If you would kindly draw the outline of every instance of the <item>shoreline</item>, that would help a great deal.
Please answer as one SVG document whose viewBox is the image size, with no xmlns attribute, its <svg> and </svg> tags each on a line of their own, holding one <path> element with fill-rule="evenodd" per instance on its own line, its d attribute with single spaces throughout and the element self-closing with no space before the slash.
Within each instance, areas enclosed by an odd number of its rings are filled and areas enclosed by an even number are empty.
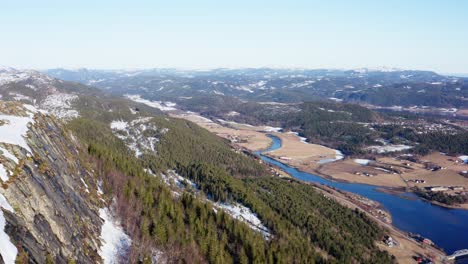
<svg viewBox="0 0 468 264">
<path fill-rule="evenodd" d="M 392 216 L 389 212 L 384 209 L 383 205 L 375 201 L 353 193 L 335 188 L 327 185 L 314 182 L 309 182 L 298 179 L 281 169 L 280 169 L 291 178 L 285 178 L 287 179 L 297 181 L 301 183 L 313 186 L 317 191 L 334 200 L 341 205 L 352 209 L 356 208 L 363 212 L 380 226 L 387 230 L 388 234 L 395 238 L 399 241 L 400 245 L 395 247 L 389 247 L 381 241 L 376 241 L 377 246 L 382 250 L 386 251 L 395 256 L 402 263 L 407 263 L 413 260 L 413 255 L 427 255 L 438 256 L 434 263 L 445 263 L 443 260 L 448 254 L 435 245 L 431 246 L 424 245 L 409 237 L 409 232 L 404 231 L 399 229 L 393 225 Z M 386 211 L 390 217 L 390 221 L 386 221 L 370 212 L 368 208 L 364 208 L 362 203 L 356 202 L 359 198 L 371 201 L 376 205 L 373 209 L 380 209 Z M 394 192 L 396 190 L 390 190 Z"/>
<path fill-rule="evenodd" d="M 377 214 L 375 215 L 368 211 L 369 207 L 362 208 L 359 203 L 356 203 L 355 199 L 351 199 L 344 194 L 348 192 L 317 183 L 310 183 L 296 178 L 282 169 L 267 162 L 264 163 L 270 168 L 271 176 L 282 177 L 286 180 L 292 180 L 299 181 L 306 184 L 313 184 L 316 189 L 342 205 L 351 208 L 358 208 L 386 230 L 389 234 L 400 242 L 398 246 L 393 247 L 389 247 L 381 241 L 374 242 L 380 249 L 388 252 L 396 257 L 400 263 L 410 263 L 414 261 L 413 257 L 417 255 L 436 256 L 435 263 L 442 263 L 447 254 L 439 249 L 432 247 L 428 247 L 409 237 L 408 233 L 399 229 L 392 224 L 390 212 L 390 221 L 384 221 L 382 216 Z M 182 118 L 195 122 L 211 132 L 223 138 L 227 139 L 234 148 L 246 151 L 252 155 L 259 157 L 260 162 L 263 162 L 256 153 L 267 151 L 274 143 L 273 139 L 267 135 L 275 136 L 274 133 L 260 130 L 256 127 L 240 128 L 228 128 L 216 123 L 200 120 L 199 116 L 195 116 L 195 120 L 186 116 L 178 116 Z M 288 164 L 285 160 L 279 160 L 279 157 L 271 157 L 266 153 L 261 153 L 285 165 L 307 173 L 313 174 L 325 179 L 337 182 L 352 183 L 361 184 L 385 188 L 388 191 L 396 192 L 389 187 L 378 185 L 337 179 L 330 175 L 320 173 L 317 169 L 310 171 L 305 170 L 300 167 Z M 242 142 L 233 139 L 230 135 L 239 135 L 241 132 L 245 137 L 246 141 Z M 355 197 L 362 197 L 376 203 L 376 201 L 357 194 L 351 193 Z M 306 144 L 295 138 L 290 138 L 288 142 L 292 143 L 296 141 Z M 256 135 L 261 135 L 263 145 L 261 146 Z M 292 149 L 293 153 L 300 156 L 305 155 L 297 152 L 297 149 Z M 323 158 L 321 152 L 316 152 L 313 155 Z M 285 145 L 281 140 L 281 148 Z M 221 129 L 212 126 L 222 126 Z M 268 136 L 268 143 L 264 138 Z M 303 145 L 296 145 L 302 149 Z M 288 157 L 288 155 L 283 156 Z"/>
<path fill-rule="evenodd" d="M 291 164 L 287 161 L 278 159 L 275 155 L 269 155 L 267 151 L 267 153 L 262 154 L 268 157 L 287 166 L 295 169 L 301 172 L 310 173 L 325 179 L 340 183 L 356 184 L 360 184 L 372 186 L 376 187 L 380 191 L 390 194 L 399 196 L 406 199 L 409 199 L 409 197 L 402 197 L 401 194 L 406 193 L 411 193 L 416 195 L 420 199 L 433 205 L 441 207 L 448 209 L 457 209 L 468 210 L 468 204 L 450 205 L 426 199 L 418 195 L 410 188 L 391 186 L 379 185 L 350 180 L 345 180 L 340 178 L 336 178 L 330 175 L 322 173 L 323 172 L 318 171 L 320 168 L 307 170 L 295 165 Z M 401 191 L 404 189 L 406 191 Z"/>
</svg>

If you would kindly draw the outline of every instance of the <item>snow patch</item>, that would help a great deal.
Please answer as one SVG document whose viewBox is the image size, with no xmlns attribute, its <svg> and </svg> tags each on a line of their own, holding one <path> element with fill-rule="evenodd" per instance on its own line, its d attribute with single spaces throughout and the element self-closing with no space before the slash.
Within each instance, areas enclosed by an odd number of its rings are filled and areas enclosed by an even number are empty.
<svg viewBox="0 0 468 264">
<path fill-rule="evenodd" d="M 399 145 L 387 144 L 389 145 L 379 146 L 370 146 L 365 149 L 367 149 L 373 152 L 380 153 L 378 154 L 383 153 L 394 152 L 406 150 L 413 148 L 412 146 L 404 145 Z"/>
<path fill-rule="evenodd" d="M 79 115 L 78 111 L 74 110 L 71 105 L 74 101 L 78 99 L 77 95 L 62 93 L 57 93 L 47 96 L 46 99 L 41 103 L 40 107 L 46 110 L 53 115 L 59 118 L 67 120 L 78 117 Z"/>
<path fill-rule="evenodd" d="M 236 203 L 214 203 L 214 206 L 221 209 L 234 218 L 243 222 L 247 224 L 254 230 L 259 232 L 263 235 L 265 239 L 269 239 L 271 236 L 267 227 L 264 226 L 258 216 L 247 207 L 243 206 L 242 204 Z"/>
<path fill-rule="evenodd" d="M 340 102 L 344 101 L 342 100 L 344 99 L 341 99 L 334 97 L 331 97 L 327 98 L 333 101 Z"/>
<path fill-rule="evenodd" d="M 17 157 L 7 150 L 7 149 L 0 147 L 0 151 L 2 152 L 1 155 L 8 159 L 12 160 L 14 163 L 18 164 L 19 161 Z"/>
<path fill-rule="evenodd" d="M 80 178 L 81 181 L 85 187 L 85 190 L 88 194 L 89 192 L 89 188 L 87 184 L 86 183 L 83 178 Z"/>
<path fill-rule="evenodd" d="M 352 160 L 356 163 L 357 163 L 361 165 L 368 165 L 371 161 L 372 160 L 364 159 L 356 159 Z"/>
<path fill-rule="evenodd" d="M 208 203 L 209 202 L 213 204 L 213 209 L 216 213 L 219 209 L 224 211 L 232 217 L 247 224 L 249 227 L 255 231 L 262 233 L 265 239 L 269 239 L 271 236 L 267 227 L 264 226 L 258 216 L 248 208 L 239 203 L 228 203 L 214 202 L 208 198 L 204 197 Z M 180 191 L 173 191 L 175 196 L 181 196 L 181 191 L 185 190 L 189 187 L 198 192 L 200 187 L 195 183 L 188 179 L 183 177 L 178 174 L 173 170 L 169 170 L 164 174 L 163 172 L 161 175 L 163 181 L 166 185 L 171 186 L 176 186 Z M 152 175 L 154 175 L 152 171 L 148 170 L 147 172 Z"/>
<path fill-rule="evenodd" d="M 124 141 L 129 149 L 135 152 L 136 157 L 140 157 L 144 152 L 150 152 L 155 153 L 157 150 L 157 144 L 160 140 L 155 136 L 149 136 L 152 135 L 164 134 L 168 132 L 168 128 L 163 128 L 159 129 L 152 123 L 150 123 L 151 117 L 144 117 L 133 120 L 129 123 L 124 121 L 117 120 L 111 122 L 110 126 L 115 136 Z"/>
<path fill-rule="evenodd" d="M 126 130 L 128 126 L 128 122 L 124 121 L 112 121 L 110 125 L 111 129 L 120 130 Z"/>
<path fill-rule="evenodd" d="M 468 155 L 464 155 L 457 157 L 465 163 L 468 163 Z"/>
<path fill-rule="evenodd" d="M 263 130 L 267 132 L 278 132 L 282 131 L 282 128 L 281 127 L 277 127 L 265 126 Z"/>
<path fill-rule="evenodd" d="M 119 259 L 124 256 L 125 252 L 128 250 L 131 245 L 131 240 L 129 236 L 124 232 L 119 222 L 114 219 L 109 209 L 107 208 L 103 208 L 98 211 L 100 216 L 104 221 L 101 231 L 100 237 L 103 243 L 99 250 L 99 255 L 102 257 L 105 264 L 114 264 L 119 263 Z"/>
<path fill-rule="evenodd" d="M 29 152 L 32 152 L 26 141 L 25 138 L 27 136 L 28 126 L 29 123 L 34 123 L 32 116 L 28 117 L 24 117 L 7 115 L 0 114 L 0 122 L 4 122 L 0 126 L 0 142 L 5 143 L 16 145 L 21 147 L 25 149 Z"/>
<path fill-rule="evenodd" d="M 324 164 L 334 162 L 340 160 L 344 158 L 344 154 L 340 151 L 338 150 L 334 150 L 336 154 L 335 157 L 336 158 L 323 159 L 317 162 L 319 164 Z"/>
<path fill-rule="evenodd" d="M 33 102 L 33 99 L 30 97 L 22 94 L 16 93 L 9 93 L 9 95 L 13 97 L 13 100 L 20 101 L 28 101 Z"/>
<path fill-rule="evenodd" d="M 2 257 L 5 264 L 14 264 L 17 254 L 17 249 L 15 245 L 11 242 L 8 235 L 5 231 L 6 224 L 6 220 L 3 214 L 3 209 L 12 213 L 15 212 L 4 196 L 0 193 L 0 254 Z"/>
<path fill-rule="evenodd" d="M 151 101 L 143 98 L 139 95 L 132 95 L 126 94 L 125 97 L 126 97 L 133 101 L 140 103 L 145 104 L 151 107 L 159 109 L 162 111 L 169 111 L 178 110 L 175 108 L 176 104 L 176 103 L 171 102 L 155 101 Z"/>
<path fill-rule="evenodd" d="M 0 178 L 3 182 L 7 182 L 9 178 L 9 173 L 5 167 L 4 168 L 3 164 L 0 164 Z"/>
</svg>

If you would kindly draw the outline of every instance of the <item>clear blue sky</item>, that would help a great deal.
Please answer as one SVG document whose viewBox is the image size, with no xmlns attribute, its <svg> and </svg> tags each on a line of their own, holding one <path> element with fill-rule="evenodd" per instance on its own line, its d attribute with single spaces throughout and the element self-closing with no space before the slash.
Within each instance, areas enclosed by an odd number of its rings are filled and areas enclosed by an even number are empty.
<svg viewBox="0 0 468 264">
<path fill-rule="evenodd" d="M 382 1 L 330 1 L 296 0 L 272 1 L 255 0 L 209 1 L 205 0 L 191 1 L 168 0 L 164 1 L 132 1 L 80 0 L 74 1 L 0 0 L 0 65 L 25 68 L 78 67 L 101 68 L 137 68 L 160 67 L 204 68 L 225 67 L 262 67 L 348 68 L 385 66 L 412 69 L 425 69 L 448 73 L 468 73 L 468 0 L 402 0 Z"/>
</svg>

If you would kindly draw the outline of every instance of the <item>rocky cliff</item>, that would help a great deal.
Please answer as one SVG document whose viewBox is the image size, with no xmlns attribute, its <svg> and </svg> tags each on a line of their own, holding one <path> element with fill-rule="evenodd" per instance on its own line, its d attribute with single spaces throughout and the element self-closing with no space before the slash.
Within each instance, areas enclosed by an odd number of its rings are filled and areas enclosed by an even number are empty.
<svg viewBox="0 0 468 264">
<path fill-rule="evenodd" d="M 99 252 L 101 245 L 100 234 L 103 221 L 99 215 L 99 209 L 104 206 L 98 188 L 98 183 L 91 166 L 83 157 L 79 144 L 69 132 L 54 118 L 30 106 L 15 102 L 0 102 L 0 208 L 0 262 L 8 263 L 14 261 L 36 263 L 44 263 L 49 260 L 58 263 L 65 263 L 72 260 L 82 263 L 94 263 L 102 261 Z"/>
</svg>

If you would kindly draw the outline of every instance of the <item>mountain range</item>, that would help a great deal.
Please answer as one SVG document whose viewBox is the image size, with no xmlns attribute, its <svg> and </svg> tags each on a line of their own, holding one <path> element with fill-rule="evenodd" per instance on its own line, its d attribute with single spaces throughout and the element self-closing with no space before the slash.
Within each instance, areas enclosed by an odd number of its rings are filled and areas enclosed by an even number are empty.
<svg viewBox="0 0 468 264">
<path fill-rule="evenodd" d="M 303 69 L 218 69 L 201 71 L 168 69 L 130 70 L 93 70 L 83 69 L 77 70 L 53 69 L 45 71 L 49 75 L 62 79 L 81 83 L 99 88 L 114 94 L 138 94 L 145 98 L 153 100 L 178 100 L 190 97 L 210 95 L 215 96 L 232 96 L 244 100 L 263 102 L 274 102 L 291 103 L 318 100 L 332 100 L 364 104 L 380 107 L 430 107 L 448 109 L 465 109 L 467 104 L 468 86 L 467 78 L 440 75 L 434 72 L 426 71 L 387 69 L 329 70 L 325 69 L 311 70 Z"/>
</svg>

